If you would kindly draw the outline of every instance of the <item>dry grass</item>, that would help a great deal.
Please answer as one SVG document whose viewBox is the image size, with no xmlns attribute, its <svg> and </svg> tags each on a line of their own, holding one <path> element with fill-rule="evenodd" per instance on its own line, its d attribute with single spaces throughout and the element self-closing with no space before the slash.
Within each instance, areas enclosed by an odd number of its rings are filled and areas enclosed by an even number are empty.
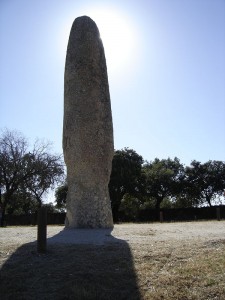
<svg viewBox="0 0 225 300">
<path fill-rule="evenodd" d="M 135 251 L 135 268 L 138 279 L 138 283 L 141 293 L 143 299 L 183 299 L 181 300 L 190 299 L 196 300 L 203 299 L 225 299 L 225 244 L 223 240 L 216 243 L 200 244 L 181 244 L 168 247 L 164 247 L 160 248 L 156 247 L 150 250 L 144 246 Z"/>
<path fill-rule="evenodd" d="M 225 299 L 225 240 L 210 241 L 206 242 L 193 240 L 176 242 L 158 241 L 151 244 L 129 244 L 125 242 L 121 244 L 112 244 L 104 246 L 79 245 L 64 246 L 54 245 L 48 246 L 48 253 L 44 255 L 36 254 L 36 244 L 26 244 L 19 248 L 15 246 L 0 245 L 0 255 L 2 267 L 0 275 L 0 300 L 13 299 L 46 299 L 50 300 L 73 299 L 97 300 L 118 299 L 147 299 L 151 300 L 174 299 L 180 300 L 191 299 L 202 300 Z"/>
</svg>

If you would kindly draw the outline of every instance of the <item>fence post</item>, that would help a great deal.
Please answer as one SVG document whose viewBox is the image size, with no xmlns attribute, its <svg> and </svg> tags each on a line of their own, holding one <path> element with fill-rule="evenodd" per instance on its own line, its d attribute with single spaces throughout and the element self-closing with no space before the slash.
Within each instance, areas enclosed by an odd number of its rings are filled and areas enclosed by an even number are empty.
<svg viewBox="0 0 225 300">
<path fill-rule="evenodd" d="M 217 207 L 216 209 L 217 217 L 217 221 L 220 221 L 220 207 Z"/>
<path fill-rule="evenodd" d="M 162 224 L 163 220 L 163 211 L 160 211 L 160 221 Z"/>
<path fill-rule="evenodd" d="M 47 248 L 46 246 L 47 242 L 47 211 L 46 207 L 40 207 L 38 211 L 38 224 L 37 241 L 37 249 L 38 253 L 45 253 Z"/>
</svg>

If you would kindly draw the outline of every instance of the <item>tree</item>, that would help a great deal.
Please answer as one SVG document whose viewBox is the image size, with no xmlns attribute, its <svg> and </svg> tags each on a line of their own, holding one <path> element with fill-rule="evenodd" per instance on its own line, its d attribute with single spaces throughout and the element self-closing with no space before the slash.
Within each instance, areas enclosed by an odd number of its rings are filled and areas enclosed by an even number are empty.
<svg viewBox="0 0 225 300">
<path fill-rule="evenodd" d="M 121 201 L 120 208 L 119 206 L 119 211 L 123 212 L 123 214 L 127 217 L 129 221 L 134 221 L 137 219 L 141 204 L 142 204 L 140 200 L 137 198 L 130 195 L 126 193 L 123 197 Z"/>
<path fill-rule="evenodd" d="M 141 195 L 144 187 L 142 170 L 143 158 L 133 150 L 128 148 L 123 148 L 125 149 L 115 151 L 112 163 L 112 170 L 109 185 L 109 190 L 111 202 L 112 209 L 114 220 L 117 220 L 119 208 L 123 197 L 126 193 L 133 197 L 137 197 Z"/>
<path fill-rule="evenodd" d="M 66 207 L 66 201 L 68 189 L 68 187 L 67 183 L 62 184 L 64 185 L 58 187 L 56 190 L 55 194 L 56 208 L 64 210 Z"/>
<path fill-rule="evenodd" d="M 34 146 L 31 156 L 31 160 L 33 164 L 36 171 L 32 176 L 26 178 L 23 185 L 27 190 L 31 192 L 36 199 L 40 207 L 42 204 L 42 198 L 45 193 L 50 189 L 54 188 L 56 184 L 58 184 L 62 182 L 64 178 L 64 166 L 62 160 L 62 155 L 54 155 L 49 153 L 50 144 L 38 141 L 37 141 Z"/>
<path fill-rule="evenodd" d="M 36 212 L 38 208 L 38 204 L 36 200 L 32 194 L 28 192 L 24 191 L 17 191 L 12 195 L 11 200 L 8 204 L 6 208 L 6 213 L 15 215 L 26 214 L 34 213 Z M 4 194 L 3 197 L 4 199 Z"/>
<path fill-rule="evenodd" d="M 61 156 L 53 155 L 49 154 L 49 143 L 40 142 L 38 141 L 34 144 L 33 149 L 29 152 L 29 145 L 27 139 L 20 133 L 16 131 L 12 131 L 5 129 L 0 138 L 0 186 L 2 187 L 4 195 L 0 204 L 2 208 L 2 226 L 4 222 L 5 211 L 8 205 L 12 207 L 14 206 L 17 198 L 12 196 L 17 192 L 23 191 L 25 193 L 29 192 L 34 194 L 39 201 L 39 206 L 41 203 L 41 197 L 47 189 L 53 187 L 54 183 L 58 182 L 63 175 L 64 169 Z"/>
<path fill-rule="evenodd" d="M 56 213 L 59 211 L 57 209 L 52 202 L 48 203 L 42 205 L 46 208 L 47 212 L 47 213 L 54 214 L 52 213 Z"/>
<path fill-rule="evenodd" d="M 221 161 L 209 161 L 203 164 L 195 160 L 192 161 L 190 166 L 185 168 L 186 178 L 186 189 L 187 197 L 191 198 L 198 205 L 202 205 L 206 203 L 210 206 L 212 206 L 212 201 L 217 197 L 223 195 L 225 187 L 225 163 Z"/>
<path fill-rule="evenodd" d="M 140 196 L 143 192 L 144 187 L 144 183 L 142 171 L 142 166 L 143 160 L 142 156 L 138 155 L 135 151 L 131 149 L 126 148 L 124 149 L 115 151 L 112 163 L 112 170 L 109 185 L 109 190 L 113 215 L 116 221 L 118 217 L 118 213 L 122 198 L 125 194 L 129 194 L 131 198 L 132 197 Z M 61 186 L 56 189 L 55 195 L 56 207 L 60 209 L 64 209 L 66 204 L 66 200 L 68 188 L 67 182 Z"/>
<path fill-rule="evenodd" d="M 159 160 L 157 157 L 153 162 L 146 163 L 143 167 L 146 177 L 146 195 L 151 199 L 153 198 L 155 201 L 155 208 L 159 213 L 161 203 L 164 199 L 173 197 L 177 195 L 181 192 L 183 180 L 184 180 L 184 166 L 180 163 L 179 159 L 175 157 L 173 161 L 171 158 Z"/>
<path fill-rule="evenodd" d="M 33 175 L 35 171 L 32 164 L 29 163 L 29 157 L 25 156 L 28 150 L 28 143 L 26 139 L 19 132 L 13 131 L 5 130 L 0 138 L 0 184 L 3 189 L 4 197 L 3 201 L 3 197 L 0 204 L 2 209 L 2 217 L 1 226 L 4 222 L 4 218 L 6 207 L 9 203 L 13 201 L 12 196 L 17 190 L 20 184 L 28 177 Z"/>
</svg>

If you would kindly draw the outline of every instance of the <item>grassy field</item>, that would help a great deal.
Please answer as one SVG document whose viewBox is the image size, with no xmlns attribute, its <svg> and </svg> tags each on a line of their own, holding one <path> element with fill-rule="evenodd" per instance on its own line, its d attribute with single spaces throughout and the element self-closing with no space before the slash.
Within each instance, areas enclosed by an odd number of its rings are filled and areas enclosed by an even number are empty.
<svg viewBox="0 0 225 300">
<path fill-rule="evenodd" d="M 128 242 L 108 244 L 103 246 L 89 245 L 49 245 L 47 254 L 37 254 L 35 243 L 26 244 L 18 248 L 14 245 L 0 244 L 0 255 L 2 267 L 0 274 L 0 300 L 13 299 L 46 299 L 50 300 L 73 299 L 93 299 L 97 300 L 118 299 L 147 299 L 151 300 L 172 299 L 184 300 L 189 299 L 210 299 L 225 299 L 225 236 L 224 239 L 214 240 L 205 242 L 200 240 L 171 242 L 161 241 L 146 244 L 136 243 L 127 244 Z"/>
</svg>

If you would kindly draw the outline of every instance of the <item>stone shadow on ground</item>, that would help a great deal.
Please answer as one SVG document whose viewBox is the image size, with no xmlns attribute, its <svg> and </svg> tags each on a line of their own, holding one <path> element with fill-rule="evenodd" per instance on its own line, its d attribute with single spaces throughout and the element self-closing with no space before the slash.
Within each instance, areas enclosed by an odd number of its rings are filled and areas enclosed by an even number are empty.
<svg viewBox="0 0 225 300">
<path fill-rule="evenodd" d="M 48 238 L 47 243 L 50 244 L 81 244 L 98 245 L 102 245 L 111 243 L 116 244 L 121 243 L 122 245 L 125 241 L 114 237 L 112 234 L 113 229 L 85 229 L 65 228 L 63 227 L 61 231 L 57 234 L 52 237 Z"/>
<path fill-rule="evenodd" d="M 0 300 L 27 299 L 49 299 L 60 300 L 65 299 L 100 300 L 141 299 L 134 267 L 132 254 L 129 246 L 127 242 L 116 238 L 111 235 L 111 230 L 99 229 L 65 229 L 47 240 L 47 254 L 38 254 L 36 250 L 36 243 L 31 243 L 25 244 L 16 250 L 4 264 L 0 272 Z"/>
</svg>

